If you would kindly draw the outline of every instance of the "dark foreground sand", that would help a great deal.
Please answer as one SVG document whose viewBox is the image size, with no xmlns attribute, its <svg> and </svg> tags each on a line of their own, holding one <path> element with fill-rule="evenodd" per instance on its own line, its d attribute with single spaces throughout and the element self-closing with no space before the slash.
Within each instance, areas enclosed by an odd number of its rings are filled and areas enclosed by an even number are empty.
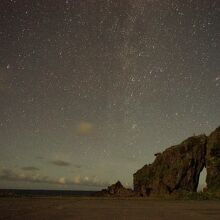
<svg viewBox="0 0 220 220">
<path fill-rule="evenodd" d="M 92 219 L 99 220 L 97 219 L 112 220 L 135 219 L 158 220 L 215 220 L 220 220 L 220 201 L 164 201 L 134 198 L 130 199 L 93 198 L 80 198 L 74 197 L 76 198 L 0 198 L 0 219 L 3 220 L 43 220 L 47 219 L 51 220 L 82 219 Z"/>
</svg>

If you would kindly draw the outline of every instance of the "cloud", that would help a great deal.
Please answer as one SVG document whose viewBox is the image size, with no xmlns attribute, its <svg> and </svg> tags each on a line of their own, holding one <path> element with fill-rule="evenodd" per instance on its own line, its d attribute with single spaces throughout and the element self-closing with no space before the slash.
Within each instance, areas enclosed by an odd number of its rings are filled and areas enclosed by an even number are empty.
<svg viewBox="0 0 220 220">
<path fill-rule="evenodd" d="M 83 176 L 75 176 L 72 182 L 74 184 L 88 186 L 94 186 L 105 187 L 111 184 L 108 184 L 110 183 L 100 181 L 96 176 L 91 177 L 85 176 L 81 177 Z"/>
<path fill-rule="evenodd" d="M 32 166 L 29 166 L 25 167 L 20 168 L 25 171 L 39 171 L 40 169 L 36 167 Z"/>
<path fill-rule="evenodd" d="M 82 177 L 80 176 L 76 176 L 72 179 L 69 179 L 64 177 L 56 178 L 52 178 L 48 176 L 42 176 L 38 174 L 33 174 L 20 173 L 16 171 L 9 169 L 2 169 L 0 172 L 0 180 L 4 180 L 8 181 L 19 182 L 39 183 L 53 184 L 58 185 L 73 185 L 88 186 L 105 187 L 109 185 L 109 183 L 101 181 L 96 177 L 95 176 L 91 177 L 86 176 Z"/>
<path fill-rule="evenodd" d="M 0 178 L 1 180 L 14 181 L 20 181 L 36 183 L 52 183 L 55 181 L 51 180 L 48 176 L 41 176 L 38 174 L 29 174 L 19 173 L 10 169 L 2 169 L 0 173 Z"/>
<path fill-rule="evenodd" d="M 53 164 L 53 165 L 60 166 L 71 166 L 71 165 L 75 168 L 80 169 L 78 168 L 82 168 L 82 165 L 78 164 L 73 164 L 73 166 L 70 162 L 62 160 L 56 159 L 57 160 L 53 160 L 49 162 Z"/>
<path fill-rule="evenodd" d="M 58 179 L 58 183 L 62 184 L 66 184 L 66 181 L 64 177 L 62 177 Z"/>
<path fill-rule="evenodd" d="M 82 165 L 78 164 L 75 164 L 74 167 L 79 169 L 82 168 Z"/>
<path fill-rule="evenodd" d="M 77 130 L 78 134 L 83 135 L 88 135 L 92 133 L 93 129 L 93 124 L 89 122 L 83 122 L 83 121 L 79 123 L 77 127 Z"/>
<path fill-rule="evenodd" d="M 51 161 L 51 163 L 57 166 L 70 166 L 71 164 L 69 162 L 61 160 L 53 160 L 55 161 Z"/>
</svg>

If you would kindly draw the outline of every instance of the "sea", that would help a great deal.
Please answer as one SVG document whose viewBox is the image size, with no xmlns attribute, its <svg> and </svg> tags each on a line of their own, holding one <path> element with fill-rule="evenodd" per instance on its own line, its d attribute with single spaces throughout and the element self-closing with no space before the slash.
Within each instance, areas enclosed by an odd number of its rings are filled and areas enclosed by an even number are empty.
<svg viewBox="0 0 220 220">
<path fill-rule="evenodd" d="M 81 191 L 63 190 L 39 190 L 21 189 L 0 189 L 0 197 L 74 197 L 81 197 L 94 196 L 97 191 Z"/>
</svg>

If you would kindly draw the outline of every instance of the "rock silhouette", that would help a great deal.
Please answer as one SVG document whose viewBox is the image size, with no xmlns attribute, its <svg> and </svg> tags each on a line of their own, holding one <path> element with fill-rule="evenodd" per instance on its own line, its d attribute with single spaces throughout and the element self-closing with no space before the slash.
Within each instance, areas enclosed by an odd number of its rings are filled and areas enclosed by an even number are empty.
<svg viewBox="0 0 220 220">
<path fill-rule="evenodd" d="M 220 193 L 220 127 L 219 127 L 213 132 L 212 132 L 208 139 L 207 146 L 206 164 L 207 172 L 207 179 L 206 177 L 207 187 L 208 191 L 215 192 L 215 191 L 219 191 Z"/>
<path fill-rule="evenodd" d="M 156 158 L 154 162 L 150 165 L 146 165 L 141 169 L 137 171 L 134 175 L 134 191 L 138 193 L 143 196 L 154 194 L 169 194 L 180 189 L 190 191 L 196 191 L 198 185 L 200 172 L 201 172 L 205 165 L 206 146 L 207 138 L 205 135 L 201 135 L 189 138 L 178 145 L 170 147 L 160 154 L 156 154 Z"/>
<path fill-rule="evenodd" d="M 96 196 L 106 196 L 123 197 L 127 197 L 134 196 L 135 194 L 133 190 L 125 188 L 121 183 L 122 182 L 118 181 L 114 184 L 113 184 L 106 189 L 104 189 L 96 194 Z"/>
<path fill-rule="evenodd" d="M 169 194 L 180 191 L 196 192 L 198 185 L 199 177 L 202 170 L 206 165 L 207 171 L 207 191 L 214 192 L 220 191 L 220 126 L 208 137 L 205 135 L 194 136 L 189 138 L 178 145 L 167 148 L 164 152 L 155 154 L 156 158 L 152 164 L 146 165 L 135 173 L 133 176 L 134 188 L 135 193 L 142 196 Z"/>
</svg>

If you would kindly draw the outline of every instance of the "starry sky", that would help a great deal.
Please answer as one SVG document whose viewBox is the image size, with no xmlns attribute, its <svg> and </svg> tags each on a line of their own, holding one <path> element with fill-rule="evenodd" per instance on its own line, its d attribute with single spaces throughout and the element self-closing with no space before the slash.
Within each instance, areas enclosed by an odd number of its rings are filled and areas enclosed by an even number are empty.
<svg viewBox="0 0 220 220">
<path fill-rule="evenodd" d="M 191 135 L 204 133 L 208 134 L 220 125 L 220 1 L 216 0 L 107 0 L 0 0 L 0 188 L 61 189 L 100 189 L 120 179 L 125 186 L 132 186 L 133 173 L 147 163 L 154 161 L 154 153 L 160 152 L 172 145 L 178 144 Z"/>
</svg>

